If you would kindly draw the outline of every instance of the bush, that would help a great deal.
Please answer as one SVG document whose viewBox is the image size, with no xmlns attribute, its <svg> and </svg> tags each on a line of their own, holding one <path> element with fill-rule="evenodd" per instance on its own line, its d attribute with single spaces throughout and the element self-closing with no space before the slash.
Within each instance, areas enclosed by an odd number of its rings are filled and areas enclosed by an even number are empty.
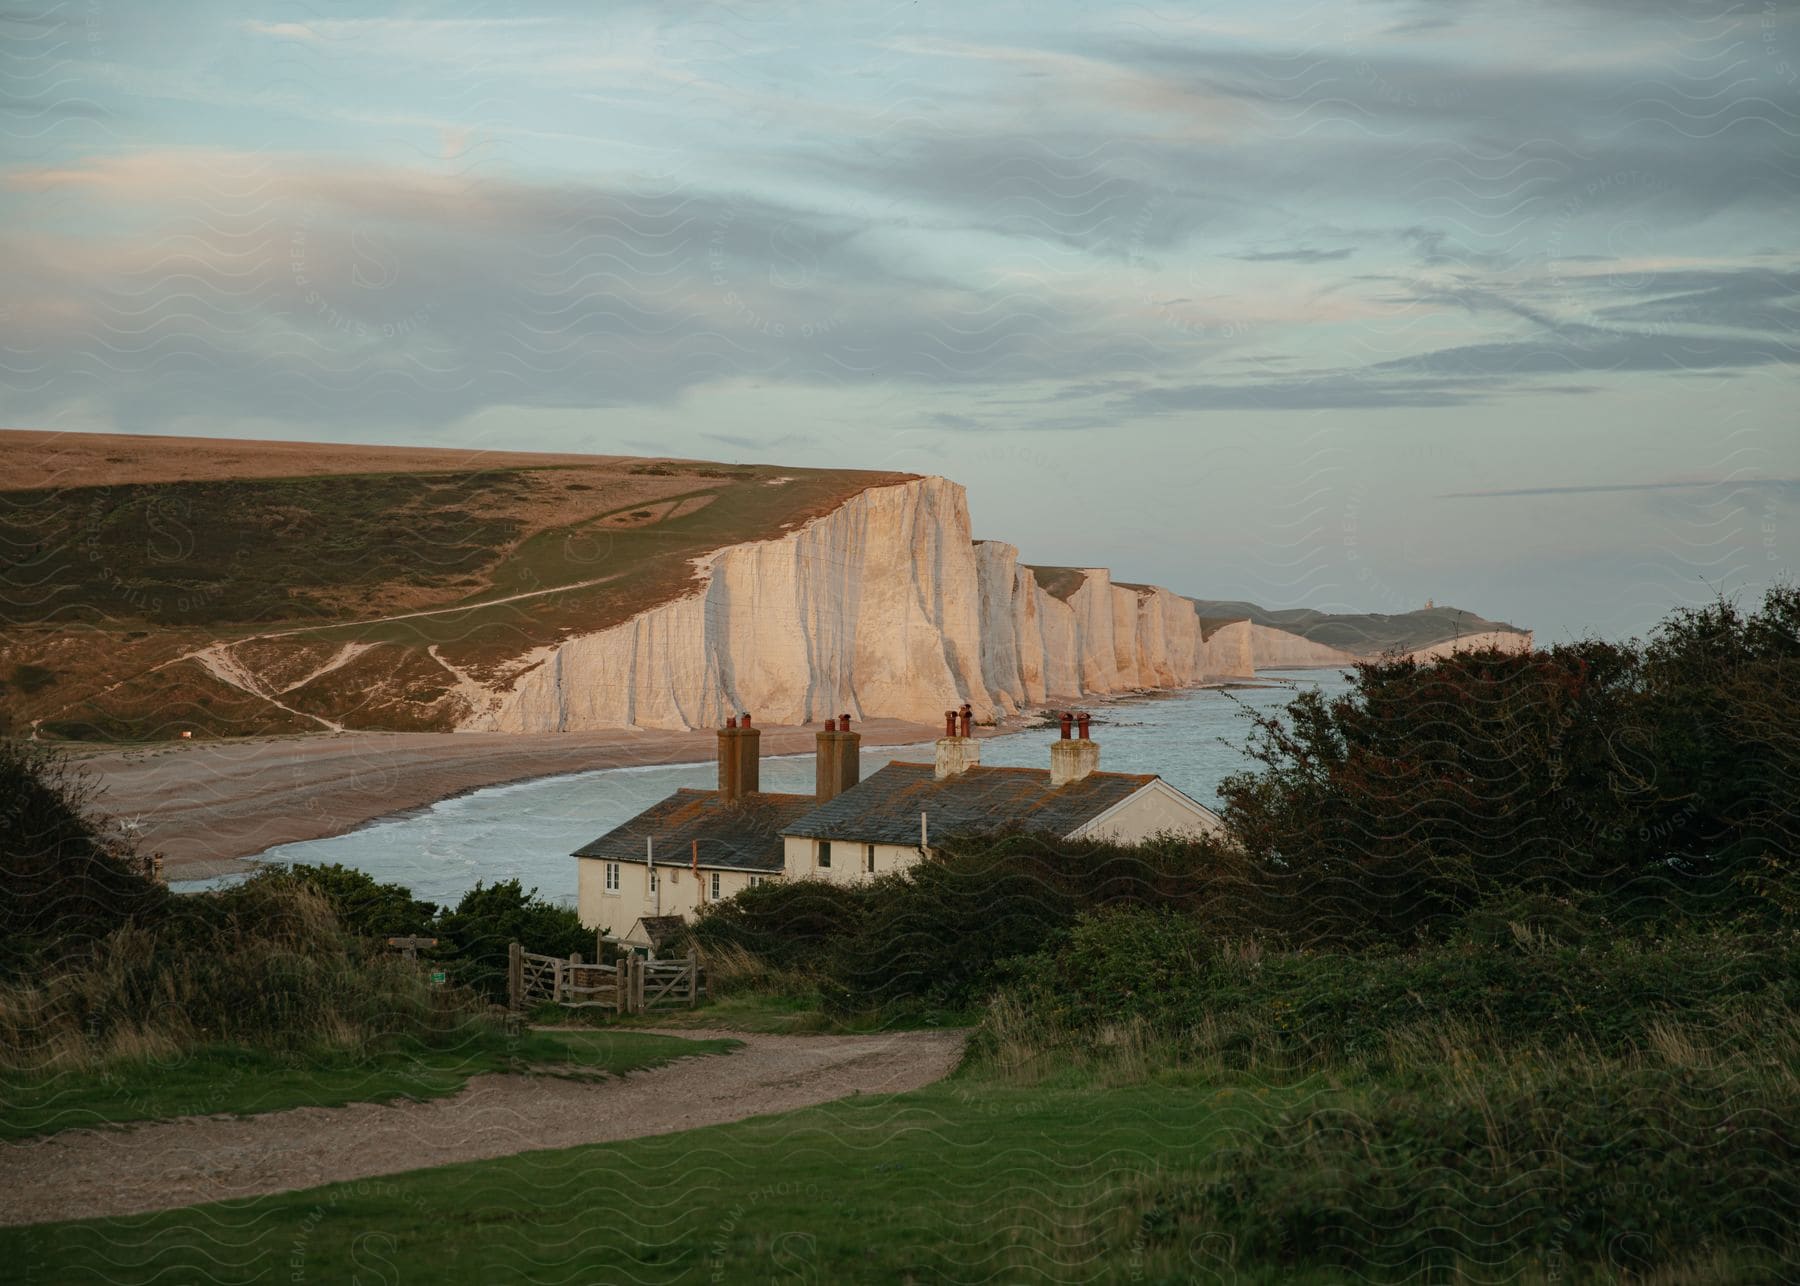
<svg viewBox="0 0 1800 1286">
<path fill-rule="evenodd" d="M 453 978 L 500 1003 L 506 999 L 509 946 L 516 941 L 532 952 L 565 957 L 578 952 L 591 959 L 596 945 L 596 934 L 582 926 L 577 912 L 539 899 L 535 888 L 527 892 L 516 878 L 488 886 L 478 882 L 452 910 L 444 912 L 435 924 L 440 943 L 433 955 L 448 960 Z"/>
<path fill-rule="evenodd" d="M 188 1047 L 229 1042 L 273 1050 L 358 1047 L 396 1037 L 432 1042 L 452 1037 L 480 1014 L 480 1006 L 466 990 L 432 987 L 416 965 L 342 932 L 326 898 L 291 881 L 252 881 L 233 889 L 177 899 L 170 914 L 153 926 L 129 925 L 108 936 L 84 957 L 33 982 L 0 989 L 0 1045 L 14 1064 L 31 1067 L 78 1066 L 112 1058 L 177 1057 Z"/>
<path fill-rule="evenodd" d="M 435 904 L 414 898 L 410 890 L 401 885 L 379 883 L 364 872 L 338 864 L 321 865 L 295 865 L 261 871 L 249 881 L 291 881 L 319 893 L 332 906 L 340 926 L 350 933 L 377 939 L 401 936 L 432 936 L 439 911 Z"/>
<path fill-rule="evenodd" d="M 1704 1245 L 1792 1250 L 1800 1216 L 1800 1145 L 1791 1122 L 1791 1099 L 1752 1078 L 1694 1069 L 1642 1068 L 1598 1076 L 1566 1073 L 1523 1088 L 1478 1084 L 1459 1093 L 1394 1096 L 1365 1105 L 1297 1110 L 1258 1130 L 1228 1157 L 1220 1174 L 1200 1183 L 1164 1188 L 1150 1196 L 1143 1226 L 1152 1241 L 1207 1230 L 1227 1233 L 1240 1260 L 1340 1266 L 1377 1279 L 1438 1271 L 1468 1260 L 1514 1271 L 1531 1264 L 1594 1266 L 1635 1275 L 1686 1259 Z"/>
<path fill-rule="evenodd" d="M 164 908 L 169 897 L 124 836 L 105 834 L 102 823 L 88 815 L 95 796 L 91 786 L 59 753 L 29 742 L 0 738 L 0 971 L 11 972 L 38 958 L 80 952 L 132 920 L 156 917 Z"/>
<path fill-rule="evenodd" d="M 1124 846 L 1088 841 L 1070 843 L 1042 835 L 1006 834 L 995 837 L 952 837 L 932 859 L 869 885 L 865 910 L 852 932 L 838 937 L 826 955 L 828 1006 L 843 1012 L 864 1012 L 897 1004 L 933 1003 L 963 1009 L 984 1000 L 999 980 L 1001 962 L 1034 952 L 1065 937 L 1083 912 L 1102 908 L 1149 907 L 1219 910 L 1231 867 L 1230 857 L 1206 842 L 1173 841 Z"/>
<path fill-rule="evenodd" d="M 868 886 L 841 885 L 819 880 L 773 880 L 704 907 L 691 928 L 691 935 L 702 949 L 731 949 L 749 954 L 777 971 L 818 970 L 837 941 L 855 932 L 871 896 Z"/>
<path fill-rule="evenodd" d="M 1684 930 L 1663 938 L 1624 937 L 1601 943 L 1559 944 L 1525 927 L 1502 943 L 1466 939 L 1404 951 L 1376 948 L 1357 953 L 1259 950 L 1216 945 L 1198 920 L 1162 911 L 1134 910 L 1083 918 L 1062 943 L 1009 965 L 1001 1003 L 977 1046 L 991 1052 L 1004 1040 L 1017 1054 L 1090 1047 L 1110 1024 L 1137 1020 L 1165 1042 L 1171 1055 L 1210 1058 L 1231 1067 L 1317 1066 L 1351 1060 L 1363 1067 L 1395 1072 L 1396 1046 L 1407 1047 L 1416 1036 L 1466 1030 L 1491 1049 L 1579 1047 L 1611 1056 L 1645 1048 L 1671 1018 L 1702 1016 L 1714 1026 L 1746 1013 L 1800 1010 L 1800 951 L 1791 932 L 1757 938 L 1723 930 Z"/>
<path fill-rule="evenodd" d="M 1800 756 L 1800 592 L 1778 587 L 1748 616 L 1727 603 L 1670 616 L 1648 645 L 1588 641 L 1530 653 L 1472 652 L 1436 661 L 1387 660 L 1358 666 L 1353 690 L 1333 698 L 1302 692 L 1280 716 L 1256 716 L 1250 751 L 1262 768 L 1229 778 L 1221 788 L 1226 825 L 1247 859 L 1256 896 L 1248 908 L 1266 928 L 1315 945 L 1418 941 L 1448 932 L 1473 908 L 1497 895 L 1600 896 L 1635 915 L 1682 913 L 1707 904 L 1788 914 L 1800 912 L 1791 838 L 1800 830 L 1800 795 L 1791 785 Z"/>
<path fill-rule="evenodd" d="M 1056 1030 L 1094 1032 L 1109 1024 L 1141 1020 L 1155 1029 L 1179 1029 L 1192 1022 L 1195 999 L 1206 991 L 1205 979 L 1216 947 L 1195 917 L 1164 909 L 1133 908 L 1081 914 L 1058 947 L 1026 958 L 1004 971 L 1012 981 L 1015 1000 L 1040 1011 L 1045 1022 Z"/>
</svg>

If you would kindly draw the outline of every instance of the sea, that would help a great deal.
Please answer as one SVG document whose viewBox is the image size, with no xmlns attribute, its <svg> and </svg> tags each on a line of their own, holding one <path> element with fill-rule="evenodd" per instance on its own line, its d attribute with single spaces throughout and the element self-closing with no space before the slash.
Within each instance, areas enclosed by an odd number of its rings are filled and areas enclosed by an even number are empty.
<svg viewBox="0 0 1800 1286">
<path fill-rule="evenodd" d="M 573 906 L 578 884 L 573 850 L 613 828 L 680 787 L 713 788 L 717 769 L 710 759 L 700 763 L 616 768 L 536 779 L 473 791 L 336 836 L 279 846 L 258 855 L 267 863 L 339 863 L 411 889 L 416 897 L 451 905 L 477 884 L 516 879 L 551 902 Z M 1316 687 L 1330 694 L 1347 690 L 1348 676 L 1336 670 L 1264 671 L 1253 686 L 1181 690 L 1094 706 L 1093 736 L 1100 744 L 1102 770 L 1155 773 L 1203 804 L 1218 806 L 1217 788 L 1226 777 L 1252 766 L 1245 752 L 1251 712 L 1280 709 L 1302 688 Z M 1048 767 L 1053 725 L 995 737 L 981 742 L 981 761 L 988 765 Z M 813 757 L 807 754 L 763 758 L 760 783 L 766 791 L 808 793 L 815 787 Z M 934 747 L 929 743 L 866 749 L 860 758 L 863 778 L 893 760 L 931 761 Z M 177 892 L 217 887 L 218 881 L 176 882 Z"/>
</svg>

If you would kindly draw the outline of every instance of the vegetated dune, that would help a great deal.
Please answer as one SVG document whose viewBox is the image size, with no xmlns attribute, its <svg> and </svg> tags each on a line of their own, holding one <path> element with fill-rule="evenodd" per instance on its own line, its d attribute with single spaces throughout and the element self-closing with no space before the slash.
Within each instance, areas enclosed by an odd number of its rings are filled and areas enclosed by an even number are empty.
<svg viewBox="0 0 1800 1286">
<path fill-rule="evenodd" d="M 1371 648 L 1345 649 L 1328 637 L 1337 619 L 1306 613 L 1300 630 L 1251 605 L 1203 604 L 1150 584 L 1114 583 L 1106 568 L 1028 567 L 1010 544 L 973 540 L 964 489 L 942 477 L 665 460 L 12 433 L 0 437 L 40 458 L 0 488 L 0 544 L 12 556 L 0 631 L 0 680 L 9 718 L 51 736 L 133 740 L 344 729 L 545 731 L 706 727 L 741 709 L 771 723 L 805 724 L 838 713 L 929 722 L 965 700 L 983 721 L 1044 702 L 1250 676 L 1258 667 L 1343 664 Z"/>
</svg>

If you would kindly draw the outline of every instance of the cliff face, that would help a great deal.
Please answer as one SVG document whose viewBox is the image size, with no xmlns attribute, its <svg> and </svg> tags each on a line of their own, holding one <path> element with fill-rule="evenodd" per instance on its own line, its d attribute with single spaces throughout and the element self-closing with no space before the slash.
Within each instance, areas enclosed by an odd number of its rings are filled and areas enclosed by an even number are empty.
<svg viewBox="0 0 1800 1286">
<path fill-rule="evenodd" d="M 1312 641 L 1298 635 L 1262 624 L 1246 623 L 1250 636 L 1250 648 L 1257 666 L 1264 668 L 1292 668 L 1323 667 L 1353 664 L 1358 658 L 1352 653 Z"/>
<path fill-rule="evenodd" d="M 503 731 L 544 731 L 619 726 L 671 728 L 715 726 L 742 709 L 769 723 L 805 723 L 840 712 L 933 719 L 954 699 L 971 701 L 982 718 L 993 712 L 983 675 L 979 578 L 963 489 L 938 477 L 873 488 L 781 539 L 728 546 L 703 559 L 706 587 L 604 631 L 574 638 L 529 659 L 533 663 L 462 726 Z"/>
<path fill-rule="evenodd" d="M 780 539 L 728 546 L 703 559 L 704 588 L 607 629 L 522 657 L 511 687 L 495 692 L 462 725 L 469 729 L 527 732 L 626 726 L 673 728 L 717 726 L 730 713 L 749 710 L 760 722 L 800 724 L 848 711 L 858 718 L 894 717 L 935 724 L 945 709 L 967 701 L 981 721 L 1049 700 L 1250 676 L 1258 666 L 1349 663 L 1354 657 L 1280 631 L 1240 620 L 1205 632 L 1193 602 L 1160 587 L 1114 585 L 1107 569 L 1080 569 L 1081 583 L 1063 599 L 1047 591 L 1010 544 L 972 541 L 964 489 L 940 477 L 872 488 Z"/>
<path fill-rule="evenodd" d="M 1457 652 L 1487 649 L 1491 648 L 1511 652 L 1530 651 L 1534 636 L 1531 631 L 1485 631 L 1411 651 L 1406 655 L 1412 660 L 1429 661 L 1447 657 Z"/>
</svg>

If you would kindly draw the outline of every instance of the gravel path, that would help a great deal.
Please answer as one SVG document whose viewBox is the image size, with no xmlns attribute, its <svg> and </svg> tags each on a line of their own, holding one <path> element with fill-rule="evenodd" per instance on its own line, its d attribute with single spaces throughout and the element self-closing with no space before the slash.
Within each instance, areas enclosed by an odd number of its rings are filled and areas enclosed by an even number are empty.
<svg viewBox="0 0 1800 1286">
<path fill-rule="evenodd" d="M 914 1090 L 945 1076 L 959 1060 L 965 1033 L 936 1031 L 847 1036 L 782 1036 L 683 1029 L 684 1038 L 732 1037 L 744 1045 L 730 1054 L 694 1058 L 596 1083 L 518 1074 L 477 1076 L 456 1096 L 424 1102 L 299 1109 L 248 1117 L 206 1116 L 122 1128 L 70 1130 L 38 1139 L 0 1144 L 0 1225 L 14 1225 L 140 1213 L 304 1188 L 458 1162 L 679 1131 L 812 1105 L 855 1094 Z"/>
</svg>

